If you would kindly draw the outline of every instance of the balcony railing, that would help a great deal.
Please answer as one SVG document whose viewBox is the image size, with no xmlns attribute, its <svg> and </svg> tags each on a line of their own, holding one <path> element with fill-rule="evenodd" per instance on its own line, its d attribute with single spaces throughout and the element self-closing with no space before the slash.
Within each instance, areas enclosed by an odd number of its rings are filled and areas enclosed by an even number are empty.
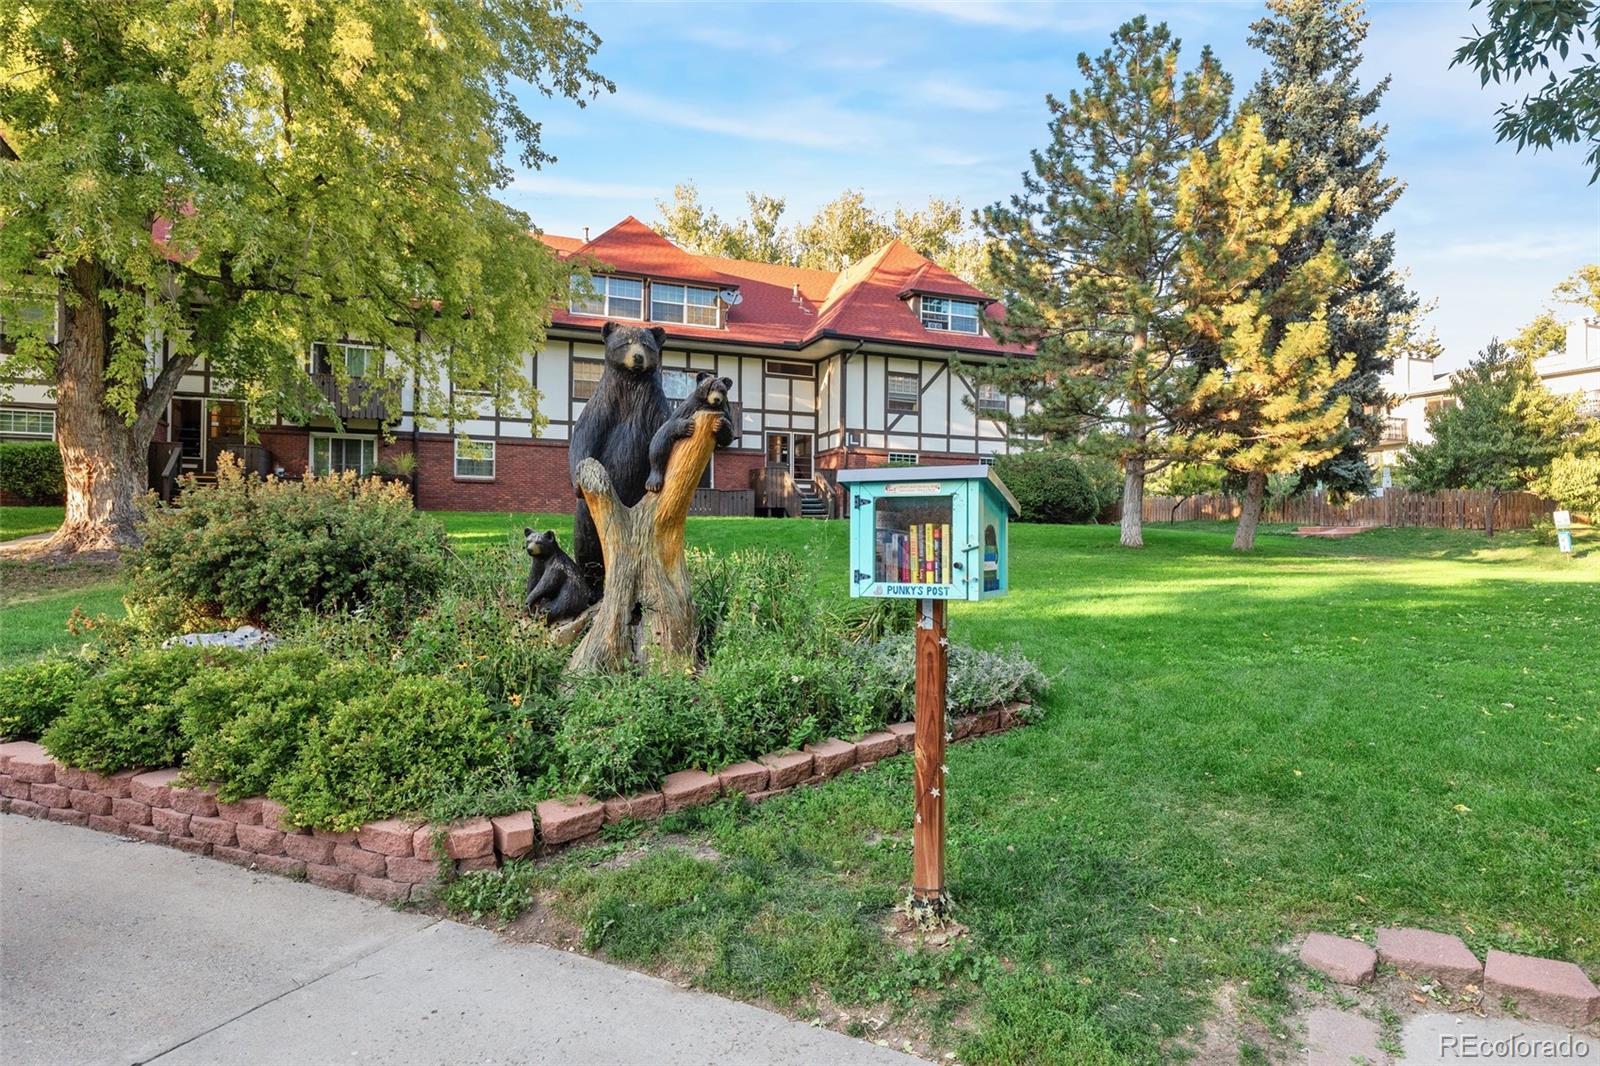
<svg viewBox="0 0 1600 1066">
<path fill-rule="evenodd" d="M 1383 423 L 1380 435 L 1380 445 L 1384 446 L 1400 444 L 1405 444 L 1408 440 L 1408 428 L 1407 421 L 1402 418 L 1386 418 Z"/>
<path fill-rule="evenodd" d="M 381 389 L 372 383 L 358 379 L 345 382 L 342 387 L 332 374 L 311 374 L 313 381 L 341 419 L 386 419 L 389 414 Z"/>
</svg>

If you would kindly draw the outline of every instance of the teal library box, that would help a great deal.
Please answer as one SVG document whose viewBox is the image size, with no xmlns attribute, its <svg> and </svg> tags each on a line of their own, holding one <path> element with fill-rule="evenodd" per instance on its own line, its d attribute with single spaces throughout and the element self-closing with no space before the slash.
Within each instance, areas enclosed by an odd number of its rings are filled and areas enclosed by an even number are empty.
<svg viewBox="0 0 1600 1066">
<path fill-rule="evenodd" d="M 851 596 L 977 601 L 1005 594 L 1008 587 L 1008 524 L 1011 514 L 1021 514 L 1016 499 L 989 466 L 889 467 L 840 471 L 836 478 L 849 492 L 851 563 Z"/>
</svg>

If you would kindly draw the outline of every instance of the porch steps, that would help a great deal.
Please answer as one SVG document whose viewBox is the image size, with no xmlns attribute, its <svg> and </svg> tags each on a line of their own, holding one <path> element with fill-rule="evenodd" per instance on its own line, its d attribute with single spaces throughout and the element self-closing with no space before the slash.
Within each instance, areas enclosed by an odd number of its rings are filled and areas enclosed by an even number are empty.
<svg viewBox="0 0 1600 1066">
<path fill-rule="evenodd" d="M 823 497 L 816 493 L 810 482 L 797 482 L 797 488 L 799 493 L 800 511 L 800 517 L 819 519 L 828 519 L 828 514 L 827 504 Z"/>
</svg>

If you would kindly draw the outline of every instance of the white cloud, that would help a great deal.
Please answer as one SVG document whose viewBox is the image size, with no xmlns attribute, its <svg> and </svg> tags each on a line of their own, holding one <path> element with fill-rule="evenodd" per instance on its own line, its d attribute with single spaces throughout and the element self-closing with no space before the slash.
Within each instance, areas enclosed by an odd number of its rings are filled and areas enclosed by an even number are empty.
<svg viewBox="0 0 1600 1066">
<path fill-rule="evenodd" d="M 557 176 L 534 172 L 525 172 L 515 175 L 506 190 L 513 193 L 599 199 L 620 199 L 632 201 L 646 201 L 666 194 L 666 188 L 653 185 L 597 181 Z"/>
<path fill-rule="evenodd" d="M 757 109 L 713 101 L 675 101 L 642 92 L 620 92 L 607 103 L 638 117 L 673 126 L 745 140 L 761 141 L 821 149 L 868 146 L 883 143 L 893 123 L 844 108 L 822 98 L 776 99 Z"/>
<path fill-rule="evenodd" d="M 783 55 L 792 51 L 795 46 L 793 39 L 777 35 L 750 33 L 724 26 L 706 25 L 694 25 L 682 29 L 678 32 L 684 40 L 724 50 L 769 55 Z"/>
<path fill-rule="evenodd" d="M 1121 16 L 1107 10 L 1107 5 L 1089 5 L 1070 8 L 1078 13 L 1067 15 L 1063 7 L 1038 2 L 1014 3 L 1003 0 L 880 0 L 880 2 L 971 25 L 1030 31 L 1070 32 L 1114 26 L 1121 21 Z"/>
<path fill-rule="evenodd" d="M 1001 110 L 1014 103 L 1012 95 L 1004 91 L 963 82 L 953 77 L 929 77 L 918 83 L 915 92 L 915 98 L 928 104 L 972 112 L 989 112 Z"/>
</svg>

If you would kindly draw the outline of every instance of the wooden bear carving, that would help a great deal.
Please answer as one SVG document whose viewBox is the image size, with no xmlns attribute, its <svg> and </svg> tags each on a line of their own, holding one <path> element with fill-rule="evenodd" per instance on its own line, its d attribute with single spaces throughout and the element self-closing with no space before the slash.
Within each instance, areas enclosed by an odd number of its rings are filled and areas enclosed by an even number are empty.
<svg viewBox="0 0 1600 1066">
<path fill-rule="evenodd" d="M 573 430 L 569 450 L 570 473 L 578 496 L 574 518 L 573 553 L 585 579 L 597 589 L 603 585 L 605 573 L 601 544 L 587 504 L 577 488 L 577 472 L 584 459 L 594 458 L 606 469 L 617 497 L 624 506 L 635 506 L 644 495 L 651 440 L 670 413 L 660 375 L 660 353 L 665 334 L 661 328 L 643 328 L 607 322 L 601 331 L 605 344 L 605 367 Z"/>
<path fill-rule="evenodd" d="M 525 591 L 524 610 L 533 615 L 544 615 L 552 626 L 576 618 L 597 600 L 575 561 L 558 545 L 553 529 L 539 533 L 524 527 L 525 547 L 532 561 Z"/>
<path fill-rule="evenodd" d="M 667 466 L 674 444 L 693 433 L 696 415 L 704 411 L 720 412 L 723 416 L 716 433 L 716 447 L 725 447 L 732 442 L 734 429 L 728 414 L 728 396 L 732 386 L 731 379 L 717 377 L 707 372 L 700 372 L 693 392 L 680 403 L 671 416 L 655 433 L 649 444 L 649 476 L 644 489 L 653 493 L 661 491 Z"/>
</svg>

